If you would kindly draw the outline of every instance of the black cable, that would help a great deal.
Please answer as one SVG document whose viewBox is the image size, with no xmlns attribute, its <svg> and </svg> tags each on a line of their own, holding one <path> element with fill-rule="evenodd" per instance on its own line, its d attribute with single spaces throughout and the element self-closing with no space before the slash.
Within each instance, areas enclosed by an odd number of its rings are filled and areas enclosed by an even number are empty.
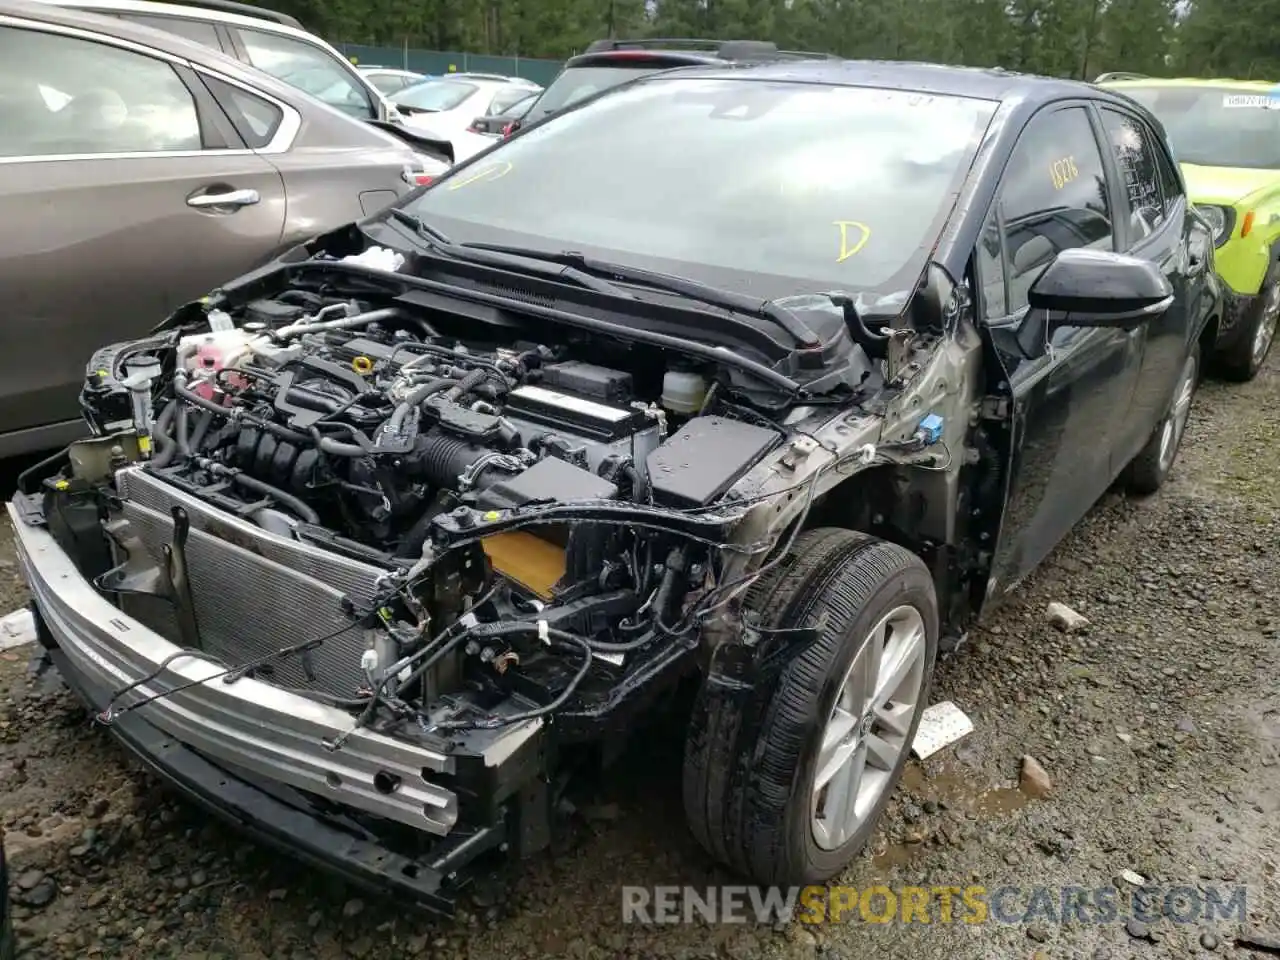
<svg viewBox="0 0 1280 960">
<path fill-rule="evenodd" d="M 116 710 L 113 705 L 124 694 L 156 679 L 174 660 L 187 656 L 196 657 L 221 665 L 221 661 L 199 651 L 191 650 L 180 650 L 167 657 L 148 675 L 126 686 L 113 695 L 104 709 L 94 717 L 100 724 L 109 725 L 117 718 L 140 707 L 217 679 L 230 683 L 242 678 L 244 674 L 275 659 L 281 659 L 317 648 L 324 642 L 334 638 L 358 626 L 356 621 L 324 635 L 273 651 L 242 665 L 229 667 L 202 679 L 190 681 L 142 698 Z"/>
<path fill-rule="evenodd" d="M 479 719 L 446 720 L 430 725 L 435 729 L 446 731 L 473 729 L 494 729 L 546 716 L 560 707 L 571 697 L 587 674 L 593 662 L 592 650 L 588 641 L 580 636 L 554 628 L 547 628 L 546 633 L 548 639 L 564 645 L 576 646 L 583 654 L 583 663 L 561 693 L 551 702 L 539 708 L 506 716 L 491 716 Z M 536 632 L 541 633 L 537 623 L 522 625 Z"/>
<path fill-rule="evenodd" d="M 721 600 L 710 604 L 711 599 L 744 585 L 748 586 L 765 575 L 784 560 L 794 545 L 812 507 L 818 481 L 826 469 L 819 469 L 807 480 L 802 482 L 807 486 L 806 498 L 797 517 L 793 522 L 785 543 L 775 552 L 775 556 L 755 570 L 722 584 L 718 584 L 701 597 L 674 627 L 668 627 L 660 622 L 656 625 L 665 633 L 676 636 L 688 633 L 696 621 L 727 601 Z"/>
</svg>

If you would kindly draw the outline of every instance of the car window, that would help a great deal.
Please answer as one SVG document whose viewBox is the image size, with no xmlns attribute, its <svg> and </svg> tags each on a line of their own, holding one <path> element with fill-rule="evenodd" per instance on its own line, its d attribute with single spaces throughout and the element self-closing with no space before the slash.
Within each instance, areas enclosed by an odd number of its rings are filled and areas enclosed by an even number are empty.
<svg viewBox="0 0 1280 960">
<path fill-rule="evenodd" d="M 216 29 L 212 23 L 180 17 L 164 16 L 153 16 L 123 11 L 117 14 L 120 18 L 152 28 L 172 33 L 217 50 L 222 49 Z"/>
<path fill-rule="evenodd" d="M 1166 216 L 1171 216 L 1175 214 L 1178 203 L 1186 194 L 1176 164 L 1171 160 L 1168 150 L 1157 148 L 1153 150 L 1155 154 Z"/>
<path fill-rule="evenodd" d="M 975 253 L 975 264 L 978 285 L 981 293 L 983 315 L 989 319 L 1003 318 L 1009 315 L 1006 284 L 1007 284 L 1005 266 L 1001 245 L 1000 222 L 996 213 L 997 209 L 994 204 L 984 222 Z"/>
<path fill-rule="evenodd" d="M 1104 107 L 1101 112 L 1108 139 L 1124 179 L 1124 187 L 1130 223 L 1130 236 L 1136 242 L 1140 242 L 1156 230 L 1165 221 L 1165 208 L 1155 150 L 1151 141 L 1152 135 L 1136 117 Z"/>
<path fill-rule="evenodd" d="M 280 107 L 241 88 L 206 75 L 204 80 L 229 116 L 241 137 L 250 148 L 261 149 L 269 144 L 283 122 L 284 112 Z"/>
<path fill-rule="evenodd" d="M 14 157 L 77 154 L 111 154 L 201 150 L 202 144 L 199 116 L 191 93 L 169 64 L 161 60 L 94 41 L 32 30 L 0 26 L 0 156 Z"/>
<path fill-rule="evenodd" d="M 1117 89 L 1146 107 L 1160 121 L 1179 162 L 1196 165 L 1261 169 L 1280 169 L 1280 111 L 1274 108 L 1275 101 L 1267 91 L 1227 85 L 1201 86 L 1146 86 L 1125 84 Z"/>
<path fill-rule="evenodd" d="M 486 116 L 496 116 L 504 113 L 513 106 L 531 97 L 530 91 L 526 88 L 518 87 L 512 89 L 498 89 L 486 111 Z"/>
<path fill-rule="evenodd" d="M 1113 229 L 1102 156 L 1087 111 L 1079 106 L 1036 115 L 1022 132 L 1006 168 L 999 193 L 1008 282 L 1007 311 L 1015 313 L 1028 305 L 1027 294 L 1034 282 L 1060 251 L 1076 247 L 1114 250 Z"/>
<path fill-rule="evenodd" d="M 790 82 L 747 83 L 725 78 L 694 78 L 672 73 L 610 94 L 522 133 L 493 150 L 482 164 L 441 180 L 412 202 L 411 208 L 455 238 L 578 250 L 641 267 L 673 272 L 737 290 L 850 291 L 863 296 L 865 311 L 897 313 L 904 301 L 894 298 L 914 288 L 952 210 L 995 107 L 990 101 L 883 89 Z"/>
<path fill-rule="evenodd" d="M 237 28 L 250 62 L 259 69 L 314 96 L 329 105 L 360 119 L 377 117 L 366 90 L 350 72 L 342 67 L 339 61 L 323 49 L 295 38 L 244 28 Z"/>
<path fill-rule="evenodd" d="M 627 66 L 587 66 L 566 68 L 552 81 L 528 115 L 530 123 L 603 91 L 640 77 L 657 72 L 668 67 L 638 64 Z"/>
<path fill-rule="evenodd" d="M 478 91 L 479 87 L 473 84 L 450 80 L 431 80 L 404 88 L 392 98 L 394 103 L 430 112 L 441 112 L 456 108 Z"/>
<path fill-rule="evenodd" d="M 386 74 L 370 73 L 365 76 L 377 89 L 385 95 L 393 94 L 408 85 L 412 79 L 398 74 Z"/>
<path fill-rule="evenodd" d="M 527 114 L 538 99 L 537 93 L 528 96 L 511 107 L 505 113 L 506 116 L 513 119 L 521 119 Z"/>
</svg>

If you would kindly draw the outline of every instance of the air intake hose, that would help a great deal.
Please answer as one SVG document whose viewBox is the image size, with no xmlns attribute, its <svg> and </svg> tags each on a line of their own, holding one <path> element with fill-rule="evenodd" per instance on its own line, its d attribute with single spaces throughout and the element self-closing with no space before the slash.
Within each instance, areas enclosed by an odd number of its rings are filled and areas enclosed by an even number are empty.
<svg viewBox="0 0 1280 960">
<path fill-rule="evenodd" d="M 437 488 L 458 489 L 460 479 L 475 463 L 491 455 L 492 451 L 448 434 L 435 428 L 424 434 L 420 439 L 412 467 L 412 472 Z M 471 478 L 471 488 L 484 487 L 512 475 L 501 463 L 482 466 Z"/>
</svg>

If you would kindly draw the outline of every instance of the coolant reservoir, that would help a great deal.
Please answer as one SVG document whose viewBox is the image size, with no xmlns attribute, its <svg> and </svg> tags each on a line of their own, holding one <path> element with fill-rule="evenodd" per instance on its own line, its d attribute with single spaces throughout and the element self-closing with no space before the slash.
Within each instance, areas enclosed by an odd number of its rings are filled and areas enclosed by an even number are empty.
<svg viewBox="0 0 1280 960">
<path fill-rule="evenodd" d="M 693 415 L 698 413 L 705 399 L 708 387 L 705 378 L 696 373 L 677 370 L 669 370 L 664 374 L 661 406 L 674 414 Z"/>
<path fill-rule="evenodd" d="M 215 392 L 214 377 L 219 370 L 234 368 L 246 356 L 248 343 L 254 334 L 236 329 L 185 336 L 179 341 L 178 354 L 182 365 L 194 381 L 193 390 L 210 400 Z"/>
</svg>

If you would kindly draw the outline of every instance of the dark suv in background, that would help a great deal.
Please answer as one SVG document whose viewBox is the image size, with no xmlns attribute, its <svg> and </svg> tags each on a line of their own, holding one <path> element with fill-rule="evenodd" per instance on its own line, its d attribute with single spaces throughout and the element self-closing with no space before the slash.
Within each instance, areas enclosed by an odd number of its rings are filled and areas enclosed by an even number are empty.
<svg viewBox="0 0 1280 960">
<path fill-rule="evenodd" d="M 787 59 L 820 60 L 837 58 L 830 54 L 780 50 L 774 42 L 747 40 L 661 39 L 636 40 L 602 39 L 592 43 L 584 53 L 568 59 L 561 71 L 522 118 L 515 118 L 506 130 L 508 134 L 581 100 L 644 75 L 681 67 L 715 65 L 730 62 L 760 63 Z"/>
</svg>

